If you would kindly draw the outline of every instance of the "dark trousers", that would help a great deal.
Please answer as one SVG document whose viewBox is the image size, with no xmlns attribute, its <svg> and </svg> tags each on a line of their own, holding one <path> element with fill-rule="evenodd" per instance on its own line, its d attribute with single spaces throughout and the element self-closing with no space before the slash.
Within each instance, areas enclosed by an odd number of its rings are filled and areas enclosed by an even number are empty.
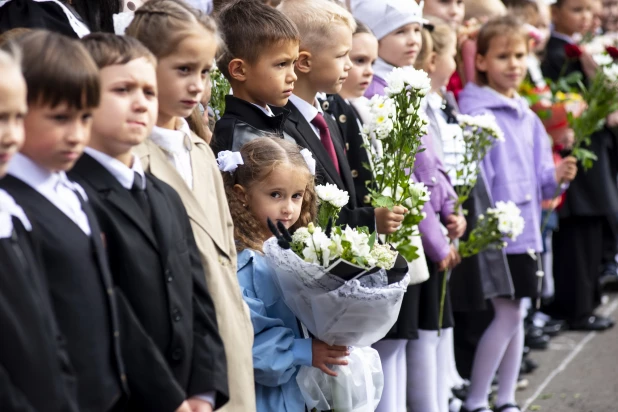
<svg viewBox="0 0 618 412">
<path fill-rule="evenodd" d="M 482 336 L 494 317 L 494 313 L 492 305 L 488 304 L 486 310 L 474 311 L 455 311 L 453 314 L 455 324 L 454 331 L 454 348 L 456 365 L 459 373 L 464 379 L 470 379 L 474 358 L 478 344 Z"/>
<path fill-rule="evenodd" d="M 600 302 L 600 293 L 598 281 L 598 277 L 604 254 L 604 225 L 609 224 L 604 217 L 569 217 L 560 219 L 558 232 L 553 235 L 555 296 L 553 302 L 548 306 L 547 311 L 552 317 L 569 321 L 576 321 L 587 316 L 591 315 Z"/>
</svg>

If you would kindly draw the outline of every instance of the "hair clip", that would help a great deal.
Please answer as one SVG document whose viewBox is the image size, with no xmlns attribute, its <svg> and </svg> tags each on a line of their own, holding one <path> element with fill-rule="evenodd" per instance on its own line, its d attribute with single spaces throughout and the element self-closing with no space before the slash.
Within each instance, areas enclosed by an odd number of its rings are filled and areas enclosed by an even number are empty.
<svg viewBox="0 0 618 412">
<path fill-rule="evenodd" d="M 238 167 L 240 165 L 244 164 L 244 162 L 240 153 L 241 152 L 234 152 L 226 150 L 218 153 L 217 160 L 218 165 L 220 171 L 233 173 Z"/>
<path fill-rule="evenodd" d="M 267 218 L 267 224 L 269 229 L 278 240 L 278 245 L 283 249 L 287 250 L 291 248 L 291 243 L 293 239 L 289 232 L 281 222 L 277 222 L 277 227 L 270 218 Z"/>
<path fill-rule="evenodd" d="M 314 177 L 316 173 L 316 162 L 310 150 L 309 150 L 305 148 L 300 151 L 300 153 L 303 157 L 309 169 L 310 172 Z"/>
</svg>

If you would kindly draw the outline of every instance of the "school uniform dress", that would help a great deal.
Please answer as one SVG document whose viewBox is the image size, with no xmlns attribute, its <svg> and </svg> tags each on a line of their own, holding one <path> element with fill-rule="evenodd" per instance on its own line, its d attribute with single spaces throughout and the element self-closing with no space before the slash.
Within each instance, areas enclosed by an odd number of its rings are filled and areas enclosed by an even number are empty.
<svg viewBox="0 0 618 412">
<path fill-rule="evenodd" d="M 618 213 L 618 187 L 615 182 L 618 171 L 618 135 L 615 130 L 606 127 L 591 136 L 591 144 L 587 149 L 592 151 L 598 158 L 591 169 L 584 171 L 580 164 L 577 176 L 570 184 L 563 204 L 559 210 L 559 230 L 553 234 L 555 298 L 547 309 L 551 316 L 573 322 L 589 317 L 600 302 L 600 292 L 598 281 L 600 264 L 612 260 L 616 252 L 616 217 Z M 568 37 L 557 33 L 553 33 L 546 47 L 546 56 L 541 65 L 544 75 L 553 80 L 557 80 L 565 63 L 564 77 L 575 72 L 584 73 L 579 60 L 567 60 L 564 49 L 565 45 L 575 43 Z"/>
<path fill-rule="evenodd" d="M 517 205 L 525 222 L 523 233 L 515 241 L 507 240 L 506 252 L 514 289 L 514 298 L 538 297 L 538 278 L 536 274 L 539 267 L 533 256 L 543 250 L 540 231 L 541 221 L 541 200 L 552 198 L 558 185 L 555 176 L 555 169 L 548 137 L 542 123 L 536 114 L 530 110 L 526 101 L 522 97 L 508 98 L 488 87 L 481 87 L 469 82 L 461 93 L 459 103 L 462 113 L 474 115 L 489 113 L 494 115 L 498 124 L 505 136 L 505 142 L 499 142 L 494 144 L 482 162 L 483 170 L 493 201 L 511 201 Z"/>
<path fill-rule="evenodd" d="M 339 223 L 355 227 L 366 226 L 371 231 L 375 230 L 375 213 L 373 207 L 363 207 L 357 203 L 357 198 L 354 179 L 351 168 L 346 157 L 343 139 L 340 134 L 335 120 L 329 115 L 325 114 L 321 106 L 317 104 L 313 105 L 306 102 L 293 94 L 285 107 L 290 113 L 284 126 L 284 132 L 292 138 L 299 146 L 309 149 L 316 161 L 316 184 L 330 183 L 335 185 L 341 190 L 347 191 L 350 197 L 349 203 L 340 212 Z M 281 108 L 272 108 L 275 113 L 279 112 Z M 327 142 L 329 138 L 332 143 Z"/>
<path fill-rule="evenodd" d="M 0 411 L 30 411 L 69 412 L 78 411 L 75 377 L 65 347 L 65 342 L 59 331 L 49 295 L 47 282 L 35 247 L 30 233 L 32 227 L 23 210 L 8 193 L 0 189 L 0 330 L 2 331 L 0 341 Z"/>
<path fill-rule="evenodd" d="M 249 307 L 255 336 L 253 348 L 253 365 L 255 377 L 255 386 L 258 412 L 301 412 L 305 410 L 304 400 L 296 380 L 297 373 L 300 366 L 312 366 L 312 340 L 302 338 L 298 320 L 285 304 L 273 279 L 273 270 L 261 253 L 246 248 L 238 254 L 238 278 L 243 298 Z"/>
<path fill-rule="evenodd" d="M 147 141 L 133 149 L 144 169 L 175 189 L 180 197 L 188 214 L 203 268 L 207 286 L 214 304 L 219 333 L 223 341 L 227 362 L 229 401 L 219 410 L 223 412 L 251 412 L 256 410 L 252 360 L 253 331 L 246 304 L 242 299 L 236 274 L 236 251 L 233 232 L 233 224 L 220 172 L 213 153 L 207 143 L 192 133 L 183 118 L 177 125 L 176 130 L 168 130 L 156 127 Z"/>
<path fill-rule="evenodd" d="M 222 342 L 218 333 L 214 307 L 205 283 L 204 273 L 186 211 L 177 193 L 169 186 L 153 176 L 144 174 L 138 157 L 134 157 L 132 169 L 106 154 L 87 147 L 85 152 L 68 175 L 85 188 L 106 240 L 108 257 L 115 283 L 123 292 L 141 323 L 166 359 L 177 381 L 184 389 L 188 397 L 201 396 L 216 408 L 226 403 L 228 398 L 226 358 Z"/>
<path fill-rule="evenodd" d="M 60 331 L 66 338 L 68 354 L 74 369 L 77 382 L 79 411 L 122 411 L 129 397 L 145 410 L 174 411 L 186 397 L 175 381 L 163 358 L 141 326 L 120 292 L 115 288 L 105 255 L 105 248 L 97 221 L 80 186 L 70 181 L 63 172 L 51 173 L 21 154 L 17 154 L 11 162 L 8 175 L 0 182 L 0 186 L 14 197 L 32 219 L 33 237 L 40 246 L 42 263 L 45 268 L 52 302 Z"/>
</svg>

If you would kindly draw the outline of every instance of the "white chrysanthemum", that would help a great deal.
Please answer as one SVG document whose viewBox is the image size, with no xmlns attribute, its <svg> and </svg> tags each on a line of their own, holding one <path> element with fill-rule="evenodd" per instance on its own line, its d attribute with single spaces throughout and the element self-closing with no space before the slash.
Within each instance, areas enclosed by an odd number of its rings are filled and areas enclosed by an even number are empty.
<svg viewBox="0 0 618 412">
<path fill-rule="evenodd" d="M 456 117 L 460 125 L 464 127 L 469 127 L 473 129 L 484 129 L 488 133 L 492 135 L 496 140 L 502 142 L 505 140 L 504 135 L 501 129 L 497 123 L 495 117 L 491 114 L 487 113 L 482 115 L 473 116 L 460 114 Z"/>
<path fill-rule="evenodd" d="M 368 257 L 372 249 L 369 246 L 369 236 L 365 233 L 360 232 L 347 226 L 346 227 L 342 234 L 342 239 L 350 243 L 350 250 L 354 256 L 364 257 Z"/>
<path fill-rule="evenodd" d="M 327 267 L 330 261 L 331 252 L 330 251 L 331 241 L 322 230 L 320 227 L 315 227 L 313 234 L 305 242 L 306 246 L 303 250 L 304 261 L 326 267 Z"/>
<path fill-rule="evenodd" d="M 431 88 L 430 80 L 426 72 L 422 70 L 417 70 L 410 66 L 399 68 L 395 68 L 388 74 L 386 76 L 387 87 L 385 88 L 385 92 L 388 97 L 401 93 L 406 89 L 414 90 L 418 94 L 422 96 L 426 95 Z"/>
<path fill-rule="evenodd" d="M 349 197 L 348 192 L 338 189 L 336 185 L 328 183 L 324 185 L 318 185 L 315 189 L 317 194 L 320 201 L 329 203 L 338 208 L 341 208 L 346 205 L 349 201 Z"/>
<path fill-rule="evenodd" d="M 603 71 L 604 73 L 612 83 L 614 83 L 618 81 L 618 64 L 613 64 L 610 66 L 603 67 Z"/>
<path fill-rule="evenodd" d="M 371 257 L 372 259 L 371 266 L 376 266 L 387 270 L 393 267 L 397 256 L 397 252 L 392 250 L 388 245 L 375 244 L 371 252 Z"/>
<path fill-rule="evenodd" d="M 410 186 L 409 191 L 414 197 L 423 202 L 428 202 L 430 199 L 430 195 L 431 193 L 427 187 L 423 182 L 411 182 Z"/>
<path fill-rule="evenodd" d="M 292 239 L 293 243 L 305 243 L 311 236 L 307 227 L 301 227 L 296 230 L 292 236 Z"/>
<path fill-rule="evenodd" d="M 525 224 L 524 220 L 521 216 L 521 210 L 511 201 L 504 202 L 498 201 L 494 210 L 495 216 L 498 220 L 498 230 L 504 235 L 514 240 L 523 233 L 523 231 Z"/>
<path fill-rule="evenodd" d="M 592 56 L 594 61 L 600 66 L 607 66 L 612 64 L 613 62 L 613 58 L 607 54 L 601 53 L 599 54 L 595 54 Z"/>
</svg>

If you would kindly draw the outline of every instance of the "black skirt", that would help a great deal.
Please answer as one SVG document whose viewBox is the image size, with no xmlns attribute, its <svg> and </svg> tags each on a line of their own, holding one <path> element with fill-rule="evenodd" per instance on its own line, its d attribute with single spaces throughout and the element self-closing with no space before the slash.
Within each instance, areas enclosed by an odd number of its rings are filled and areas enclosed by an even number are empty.
<svg viewBox="0 0 618 412">
<path fill-rule="evenodd" d="M 420 285 L 420 291 L 418 313 L 418 328 L 422 330 L 438 330 L 440 302 L 442 288 L 442 284 L 445 274 L 443 271 L 438 271 L 438 265 L 428 260 L 427 261 L 430 276 L 428 280 Z M 454 326 L 452 311 L 450 292 L 447 286 L 445 301 L 442 328 L 449 328 Z"/>
<path fill-rule="evenodd" d="M 532 298 L 537 298 L 539 294 L 539 278 L 535 275 L 539 268 L 537 261 L 527 254 L 507 254 L 507 260 L 511 274 L 515 293 L 514 297 L 518 299 L 527 297 Z"/>
<path fill-rule="evenodd" d="M 419 300 L 421 284 L 417 284 L 408 287 L 403 299 L 398 319 L 387 335 L 382 340 L 404 339 L 407 340 L 414 340 L 418 339 L 418 322 Z"/>
</svg>

